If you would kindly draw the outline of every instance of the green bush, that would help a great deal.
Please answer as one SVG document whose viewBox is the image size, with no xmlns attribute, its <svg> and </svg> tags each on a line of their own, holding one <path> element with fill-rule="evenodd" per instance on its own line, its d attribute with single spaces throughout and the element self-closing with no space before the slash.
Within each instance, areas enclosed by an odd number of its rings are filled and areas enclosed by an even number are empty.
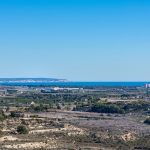
<svg viewBox="0 0 150 150">
<path fill-rule="evenodd" d="M 10 114 L 11 117 L 24 117 L 24 114 L 22 112 L 12 111 Z"/>
<path fill-rule="evenodd" d="M 3 121 L 6 117 L 3 112 L 4 111 L 0 111 L 0 121 Z"/>
<path fill-rule="evenodd" d="M 17 128 L 17 132 L 20 134 L 28 134 L 29 131 L 27 127 L 23 125 L 19 125 Z"/>
<path fill-rule="evenodd" d="M 150 103 L 148 102 L 143 101 L 140 101 L 136 102 L 128 103 L 122 108 L 127 112 L 135 112 L 144 111 L 148 111 L 148 110 L 150 107 Z"/>
<path fill-rule="evenodd" d="M 124 113 L 124 110 L 120 107 L 114 104 L 109 104 L 102 103 L 98 104 L 95 104 L 95 105 L 91 107 L 91 111 L 93 112 L 104 113 Z"/>
<path fill-rule="evenodd" d="M 1 114 L 0 115 L 0 121 L 3 121 L 5 118 L 5 116 Z"/>
<path fill-rule="evenodd" d="M 36 112 L 48 111 L 46 110 L 48 110 L 48 106 L 47 105 L 43 105 L 41 104 L 37 106 L 34 106 L 30 107 L 30 110 L 32 110 Z"/>
<path fill-rule="evenodd" d="M 150 125 L 150 118 L 148 118 L 143 122 Z"/>
</svg>

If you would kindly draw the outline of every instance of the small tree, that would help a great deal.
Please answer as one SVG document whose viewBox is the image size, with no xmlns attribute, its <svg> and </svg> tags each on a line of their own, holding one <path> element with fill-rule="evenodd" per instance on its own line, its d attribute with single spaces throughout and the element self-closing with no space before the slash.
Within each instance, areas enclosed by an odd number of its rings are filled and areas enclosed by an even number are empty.
<svg viewBox="0 0 150 150">
<path fill-rule="evenodd" d="M 3 114 L 0 114 L 0 121 L 2 121 L 6 118 L 5 117 Z"/>
<path fill-rule="evenodd" d="M 20 134 L 28 134 L 28 132 L 29 132 L 27 127 L 23 125 L 19 125 L 17 128 L 17 132 Z"/>
<path fill-rule="evenodd" d="M 10 115 L 12 117 L 24 117 L 24 114 L 22 112 L 12 111 Z"/>
<path fill-rule="evenodd" d="M 150 126 L 150 118 L 147 118 L 144 122 L 145 124 L 149 124 Z"/>
<path fill-rule="evenodd" d="M 57 105 L 57 109 L 61 109 L 61 106 L 59 105 Z"/>
<path fill-rule="evenodd" d="M 3 111 L 0 110 L 0 121 L 3 121 L 6 117 Z"/>
</svg>

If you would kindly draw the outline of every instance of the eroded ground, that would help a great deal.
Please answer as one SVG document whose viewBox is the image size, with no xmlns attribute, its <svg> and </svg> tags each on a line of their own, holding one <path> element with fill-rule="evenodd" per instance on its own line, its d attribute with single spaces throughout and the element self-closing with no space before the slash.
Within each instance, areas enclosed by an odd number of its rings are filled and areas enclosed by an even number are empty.
<svg viewBox="0 0 150 150">
<path fill-rule="evenodd" d="M 144 124 L 143 121 L 146 117 L 141 114 L 126 114 L 112 115 L 108 114 L 94 113 L 66 111 L 50 111 L 52 112 L 38 113 L 38 118 L 36 113 L 28 113 L 22 118 L 8 118 L 1 123 L 1 129 L 0 146 L 2 150 L 19 150 L 42 149 L 48 150 L 51 149 L 58 149 L 63 150 L 72 149 L 77 150 L 81 149 L 86 150 L 110 150 L 123 149 L 127 150 L 138 149 L 150 149 L 150 129 L 149 125 Z M 21 124 L 27 126 L 29 130 L 29 134 L 18 134 L 16 131 L 17 126 Z"/>
</svg>

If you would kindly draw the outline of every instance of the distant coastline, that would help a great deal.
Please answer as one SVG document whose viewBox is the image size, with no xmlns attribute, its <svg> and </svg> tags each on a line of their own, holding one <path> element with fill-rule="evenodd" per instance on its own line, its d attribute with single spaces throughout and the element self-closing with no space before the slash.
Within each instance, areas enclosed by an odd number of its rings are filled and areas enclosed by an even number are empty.
<svg viewBox="0 0 150 150">
<path fill-rule="evenodd" d="M 67 87 L 95 87 L 110 86 L 114 87 L 123 86 L 121 87 L 129 86 L 138 87 L 143 86 L 148 83 L 150 83 L 150 82 L 142 81 L 144 82 L 89 82 L 73 81 L 69 81 L 65 79 L 46 78 L 0 78 L 0 86 L 50 86 Z"/>
<path fill-rule="evenodd" d="M 0 83 L 27 83 L 42 82 L 66 82 L 67 80 L 66 79 L 62 79 L 50 78 L 0 78 Z"/>
</svg>

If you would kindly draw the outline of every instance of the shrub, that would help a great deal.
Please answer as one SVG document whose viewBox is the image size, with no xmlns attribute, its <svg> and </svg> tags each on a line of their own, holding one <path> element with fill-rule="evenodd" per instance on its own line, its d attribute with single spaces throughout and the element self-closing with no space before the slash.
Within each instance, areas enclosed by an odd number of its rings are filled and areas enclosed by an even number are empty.
<svg viewBox="0 0 150 150">
<path fill-rule="evenodd" d="M 5 116 L 1 114 L 0 115 L 0 121 L 3 121 L 5 118 Z"/>
<path fill-rule="evenodd" d="M 20 134 L 28 134 L 29 131 L 27 127 L 23 125 L 19 125 L 17 128 L 17 132 Z"/>
<path fill-rule="evenodd" d="M 24 114 L 22 112 L 12 111 L 10 115 L 12 117 L 24 117 Z"/>
<path fill-rule="evenodd" d="M 0 121 L 3 121 L 6 117 L 3 112 L 4 111 L 0 111 Z"/>
<path fill-rule="evenodd" d="M 100 103 L 102 104 L 97 104 L 91 107 L 91 111 L 93 112 L 104 113 L 124 113 L 124 110 L 118 106 L 114 104 L 108 104 Z"/>
<path fill-rule="evenodd" d="M 148 111 L 149 107 L 150 107 L 150 103 L 148 102 L 143 101 L 139 101 L 137 102 L 127 103 L 124 107 L 123 109 L 128 112 L 134 112 L 137 111 L 135 112 L 144 111 Z"/>
<path fill-rule="evenodd" d="M 41 104 L 37 106 L 32 106 L 31 109 L 32 110 L 36 112 L 48 111 L 46 110 L 48 110 L 48 106 L 45 106 Z"/>
<path fill-rule="evenodd" d="M 150 125 L 150 118 L 148 118 L 143 122 Z"/>
<path fill-rule="evenodd" d="M 30 115 L 31 118 L 38 118 L 40 116 L 36 115 Z"/>
</svg>

